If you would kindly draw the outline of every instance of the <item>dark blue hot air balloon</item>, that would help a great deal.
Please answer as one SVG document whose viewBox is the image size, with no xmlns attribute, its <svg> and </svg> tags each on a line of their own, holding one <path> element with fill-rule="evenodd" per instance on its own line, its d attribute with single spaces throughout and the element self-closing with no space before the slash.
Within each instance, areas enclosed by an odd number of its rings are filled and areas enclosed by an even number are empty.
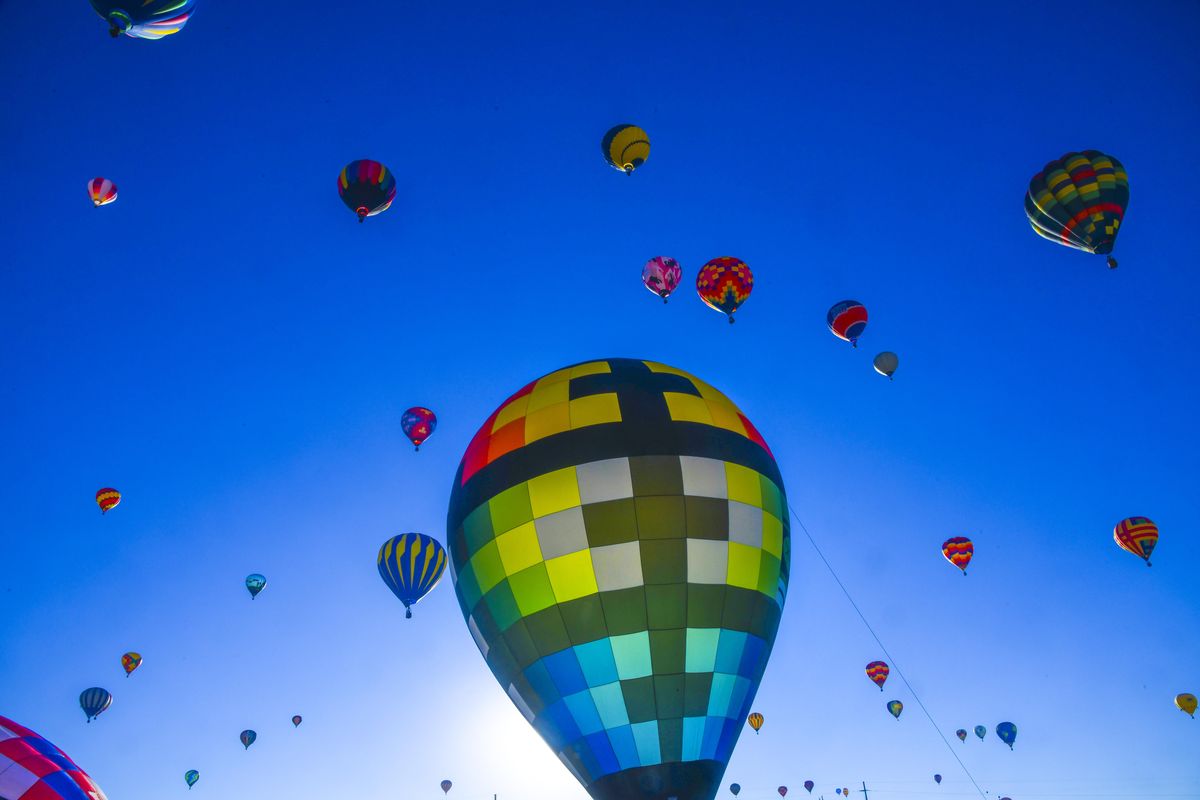
<svg viewBox="0 0 1200 800">
<path fill-rule="evenodd" d="M 382 545 L 378 555 L 377 564 L 380 576 L 406 609 L 406 618 L 412 618 L 411 608 L 436 585 L 444 573 L 447 562 L 447 554 L 442 545 L 431 537 L 418 533 L 405 533 L 391 538 Z"/>
<path fill-rule="evenodd" d="M 106 689 L 94 687 L 85 690 L 80 694 L 79 702 L 87 717 L 88 722 L 97 717 L 111 706 L 114 697 Z"/>
<path fill-rule="evenodd" d="M 996 733 L 999 738 L 1012 749 L 1017 735 L 1017 727 L 1012 722 L 1002 722 L 996 726 Z"/>
<path fill-rule="evenodd" d="M 239 738 L 245 749 L 248 749 L 256 741 L 257 733 L 253 730 L 248 729 L 242 731 Z"/>
</svg>

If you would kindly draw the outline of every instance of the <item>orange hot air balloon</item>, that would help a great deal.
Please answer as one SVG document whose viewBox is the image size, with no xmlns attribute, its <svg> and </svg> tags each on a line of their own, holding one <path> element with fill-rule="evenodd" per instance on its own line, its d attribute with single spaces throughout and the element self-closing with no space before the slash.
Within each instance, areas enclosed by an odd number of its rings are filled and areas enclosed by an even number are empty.
<svg viewBox="0 0 1200 800">
<path fill-rule="evenodd" d="M 98 207 L 109 204 L 117 199 L 117 187 L 111 180 L 101 177 L 97 177 L 88 182 L 88 193 L 95 207 Z"/>
<path fill-rule="evenodd" d="M 948 561 L 966 574 L 966 569 L 973 556 L 974 549 L 972 541 L 965 537 L 954 537 L 945 541 L 942 546 L 942 553 Z"/>
<path fill-rule="evenodd" d="M 882 691 L 885 683 L 890 673 L 890 669 L 886 663 L 881 661 L 873 661 L 866 666 L 866 673 L 869 679 L 873 681 Z"/>
<path fill-rule="evenodd" d="M 115 507 L 121 502 L 121 493 L 117 490 L 113 488 L 102 488 L 96 494 L 96 502 L 103 514 Z"/>
<path fill-rule="evenodd" d="M 1119 522 L 1114 529 L 1114 539 L 1121 548 L 1145 560 L 1147 566 L 1151 566 L 1149 558 L 1155 547 L 1159 537 L 1158 526 L 1146 517 L 1130 517 Z"/>
<path fill-rule="evenodd" d="M 749 714 L 747 721 L 750 726 L 757 734 L 763 726 L 765 720 L 762 714 L 757 712 Z"/>
</svg>

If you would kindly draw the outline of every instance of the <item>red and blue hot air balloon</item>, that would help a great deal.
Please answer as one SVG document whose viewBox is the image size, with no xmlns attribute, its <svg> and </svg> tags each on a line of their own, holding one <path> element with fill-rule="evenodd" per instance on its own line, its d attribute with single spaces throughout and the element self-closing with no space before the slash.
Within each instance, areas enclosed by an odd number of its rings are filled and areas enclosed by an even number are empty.
<svg viewBox="0 0 1200 800">
<path fill-rule="evenodd" d="M 89 0 L 96 13 L 108 22 L 111 36 L 115 38 L 123 34 L 129 37 L 154 40 L 177 33 L 188 23 L 196 4 L 195 0 Z"/>
<path fill-rule="evenodd" d="M 831 332 L 837 337 L 850 342 L 852 346 L 857 347 L 857 341 L 865 329 L 868 317 L 866 306 L 854 300 L 844 300 L 831 307 L 827 313 L 827 324 Z"/>
<path fill-rule="evenodd" d="M 76 765 L 67 754 L 35 732 L 0 715 L 0 795 L 9 800 L 107 800 L 104 793 L 91 777 Z"/>
<path fill-rule="evenodd" d="M 395 177 L 387 167 L 376 161 L 365 159 L 354 161 L 347 165 L 338 176 L 338 194 L 347 207 L 356 213 L 360 224 L 367 217 L 381 213 L 389 208 L 396 195 L 396 184 Z"/>
<path fill-rule="evenodd" d="M 417 452 L 422 443 L 435 431 L 437 424 L 437 418 L 433 411 L 424 407 L 411 407 L 404 412 L 401 419 L 401 427 L 405 435 L 414 445 Z"/>
</svg>

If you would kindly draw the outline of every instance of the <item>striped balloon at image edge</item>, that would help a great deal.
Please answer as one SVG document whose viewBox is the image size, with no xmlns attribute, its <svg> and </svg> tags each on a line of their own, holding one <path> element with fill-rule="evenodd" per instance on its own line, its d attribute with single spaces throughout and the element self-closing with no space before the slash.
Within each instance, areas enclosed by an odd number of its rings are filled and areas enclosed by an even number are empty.
<svg viewBox="0 0 1200 800">
<path fill-rule="evenodd" d="M 1119 522 L 1114 528 L 1113 537 L 1118 546 L 1130 553 L 1143 559 L 1148 567 L 1151 566 L 1150 557 L 1156 546 L 1159 538 L 1159 530 L 1157 525 L 1146 517 L 1136 516 L 1127 518 Z"/>
</svg>

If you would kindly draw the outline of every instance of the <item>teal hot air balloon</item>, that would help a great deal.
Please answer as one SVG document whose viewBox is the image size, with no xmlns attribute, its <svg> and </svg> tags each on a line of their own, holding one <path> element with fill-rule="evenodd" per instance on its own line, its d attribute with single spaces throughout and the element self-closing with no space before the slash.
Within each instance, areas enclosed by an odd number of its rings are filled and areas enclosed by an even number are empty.
<svg viewBox="0 0 1200 800">
<path fill-rule="evenodd" d="M 448 539 L 456 593 L 469 629 L 492 672 L 511 700 L 595 800 L 710 800 L 716 795 L 770 655 L 787 592 L 790 554 L 789 521 L 780 470 L 765 442 L 745 415 L 714 387 L 683 371 L 652 361 L 607 358 L 561 369 L 528 384 L 499 406 L 471 440 L 454 480 L 448 514 Z"/>
<path fill-rule="evenodd" d="M 258 573 L 254 573 L 247 576 L 245 580 L 245 585 L 253 600 L 265 587 L 266 583 L 266 577 Z"/>
<path fill-rule="evenodd" d="M 190 790 L 199 779 L 200 775 L 198 771 L 193 769 L 186 771 L 184 777 L 189 789 Z"/>
<path fill-rule="evenodd" d="M 421 533 L 406 533 L 390 538 L 379 549 L 377 564 L 380 576 L 406 609 L 406 618 L 412 618 L 411 607 L 427 594 L 440 580 L 445 570 L 447 559 L 446 553 L 442 545 L 432 538 Z"/>
<path fill-rule="evenodd" d="M 898 720 L 903 710 L 903 703 L 897 700 L 887 701 L 886 707 L 889 713 L 890 713 Z"/>
<path fill-rule="evenodd" d="M 974 727 L 974 733 L 981 741 L 985 739 L 986 734 L 987 730 L 985 726 L 978 725 Z"/>
<path fill-rule="evenodd" d="M 83 691 L 79 698 L 79 704 L 86 714 L 88 724 L 111 706 L 114 697 L 106 689 L 94 687 Z"/>
<path fill-rule="evenodd" d="M 248 729 L 242 731 L 239 738 L 245 749 L 247 749 L 257 740 L 257 733 L 253 730 Z"/>
<path fill-rule="evenodd" d="M 732 795 L 736 797 L 740 794 L 741 788 L 740 784 L 736 783 L 730 783 L 729 789 Z"/>
<path fill-rule="evenodd" d="M 1010 722 L 1000 722 L 996 728 L 996 735 L 1000 738 L 1002 742 L 1008 745 L 1012 750 L 1017 734 L 1017 726 Z"/>
</svg>

